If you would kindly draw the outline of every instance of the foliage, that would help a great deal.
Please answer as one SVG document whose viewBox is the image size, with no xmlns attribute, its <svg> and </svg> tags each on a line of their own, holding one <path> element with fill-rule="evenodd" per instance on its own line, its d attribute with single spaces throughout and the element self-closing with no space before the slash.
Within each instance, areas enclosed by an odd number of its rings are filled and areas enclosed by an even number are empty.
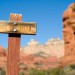
<svg viewBox="0 0 75 75">
<path fill-rule="evenodd" d="M 4 71 L 1 67 L 0 70 L 0 75 L 6 75 L 5 69 Z"/>
<path fill-rule="evenodd" d="M 75 69 L 75 64 L 72 64 L 69 66 L 73 69 Z"/>
<path fill-rule="evenodd" d="M 69 65 L 64 68 L 65 75 L 75 75 L 75 65 L 73 64 Z"/>
<path fill-rule="evenodd" d="M 30 73 L 30 75 L 64 75 L 65 74 L 63 70 L 59 68 L 54 68 L 56 69 L 48 70 L 37 70 L 33 69 Z"/>
<path fill-rule="evenodd" d="M 75 75 L 75 65 L 73 64 L 68 66 L 67 66 L 63 68 L 56 68 L 45 70 L 39 70 L 34 68 L 30 69 L 26 69 L 28 70 L 24 69 L 23 71 L 19 71 L 19 75 Z M 4 71 L 1 67 L 0 70 L 0 75 L 6 75 L 5 69 Z"/>
<path fill-rule="evenodd" d="M 29 75 L 46 75 L 46 72 L 43 70 L 39 70 L 33 69 L 31 70 Z"/>
<path fill-rule="evenodd" d="M 63 70 L 64 69 L 59 68 L 55 68 L 47 72 L 47 75 L 64 75 L 65 74 Z"/>
<path fill-rule="evenodd" d="M 23 72 L 19 72 L 19 75 L 24 75 L 24 73 Z"/>
</svg>

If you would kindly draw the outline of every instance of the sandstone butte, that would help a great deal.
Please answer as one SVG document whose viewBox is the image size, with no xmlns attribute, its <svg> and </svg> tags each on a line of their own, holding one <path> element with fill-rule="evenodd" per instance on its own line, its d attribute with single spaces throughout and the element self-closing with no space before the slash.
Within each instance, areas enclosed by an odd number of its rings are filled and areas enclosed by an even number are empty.
<svg viewBox="0 0 75 75">
<path fill-rule="evenodd" d="M 52 56 L 46 57 L 46 58 L 41 56 L 29 55 L 21 51 L 20 54 L 20 59 L 19 64 L 23 64 L 20 66 L 20 70 L 26 68 L 24 67 L 31 68 L 44 69 L 52 68 L 57 67 L 58 67 L 58 58 L 56 56 Z M 0 68 L 6 69 L 7 61 L 7 55 L 4 49 L 0 46 Z"/>
<path fill-rule="evenodd" d="M 64 50 L 64 56 L 60 61 L 60 63 L 64 66 L 71 64 L 75 64 L 75 3 L 72 3 L 72 4 L 68 6 L 68 7 L 65 11 L 63 15 L 63 31 L 64 43 L 64 47 L 65 45 Z"/>
</svg>

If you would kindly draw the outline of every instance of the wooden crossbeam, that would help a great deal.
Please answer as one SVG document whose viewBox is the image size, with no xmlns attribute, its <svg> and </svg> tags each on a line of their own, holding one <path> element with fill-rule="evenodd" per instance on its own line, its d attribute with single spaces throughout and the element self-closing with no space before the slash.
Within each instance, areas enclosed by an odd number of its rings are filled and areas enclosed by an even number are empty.
<svg viewBox="0 0 75 75">
<path fill-rule="evenodd" d="M 35 35 L 36 33 L 36 23 L 34 22 L 18 22 L 20 21 L 17 22 L 13 21 L 15 22 L 11 21 L 12 22 L 8 21 L 0 21 L 0 33 L 8 33 L 6 34 L 10 33 L 21 34 L 25 34 L 29 35 L 27 34 Z"/>
</svg>

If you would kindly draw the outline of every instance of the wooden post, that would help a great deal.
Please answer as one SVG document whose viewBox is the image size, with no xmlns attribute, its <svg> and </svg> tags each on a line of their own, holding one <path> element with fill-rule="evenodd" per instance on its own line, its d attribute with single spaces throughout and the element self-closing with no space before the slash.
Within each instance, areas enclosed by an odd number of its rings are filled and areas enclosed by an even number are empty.
<svg viewBox="0 0 75 75">
<path fill-rule="evenodd" d="M 8 40 L 8 51 L 7 64 L 7 75 L 18 75 L 19 71 L 18 63 L 19 61 L 19 59 L 20 55 L 19 57 L 20 49 L 20 42 L 21 34 L 18 34 L 10 33 L 8 37 L 9 37 Z M 10 14 L 10 21 L 14 21 L 14 22 L 18 21 L 22 21 L 22 15 L 18 14 Z"/>
</svg>

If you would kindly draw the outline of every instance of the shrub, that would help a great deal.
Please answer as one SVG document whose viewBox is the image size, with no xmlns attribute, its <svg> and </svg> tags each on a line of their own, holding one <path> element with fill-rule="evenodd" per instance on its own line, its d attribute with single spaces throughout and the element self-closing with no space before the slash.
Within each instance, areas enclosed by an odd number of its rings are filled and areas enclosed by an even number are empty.
<svg viewBox="0 0 75 75">
<path fill-rule="evenodd" d="M 0 75 L 6 75 L 6 71 L 1 68 L 0 69 Z"/>
<path fill-rule="evenodd" d="M 69 66 L 73 69 L 75 69 L 75 64 L 72 64 Z"/>
<path fill-rule="evenodd" d="M 19 75 L 24 75 L 24 73 L 23 72 L 19 72 Z"/>
</svg>

